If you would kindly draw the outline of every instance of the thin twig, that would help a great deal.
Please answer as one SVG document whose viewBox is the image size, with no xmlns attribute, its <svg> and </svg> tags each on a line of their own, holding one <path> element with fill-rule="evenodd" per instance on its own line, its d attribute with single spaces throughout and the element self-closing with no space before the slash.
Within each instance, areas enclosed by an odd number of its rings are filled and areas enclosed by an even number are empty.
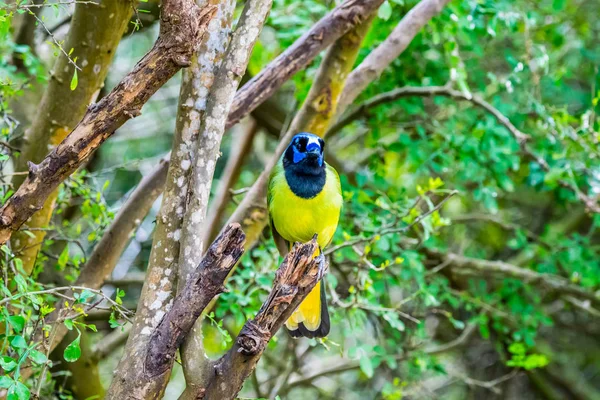
<svg viewBox="0 0 600 400">
<path fill-rule="evenodd" d="M 406 232 L 414 226 L 418 224 L 431 214 L 437 211 L 452 197 L 458 193 L 458 191 L 452 191 L 434 207 L 419 216 L 411 223 L 405 226 L 398 228 L 387 227 L 379 230 L 369 237 L 359 237 L 329 248 L 324 251 L 325 256 L 331 254 L 343 248 L 353 246 L 360 243 L 364 243 L 374 241 L 377 237 L 390 234 Z"/>
<path fill-rule="evenodd" d="M 41 18 L 38 17 L 35 13 L 31 12 L 30 15 L 32 15 L 38 22 L 46 32 L 47 34 L 52 40 L 55 45 L 63 54 L 67 59 L 69 63 L 73 65 L 75 69 L 81 71 L 81 68 L 76 64 L 74 60 L 70 58 L 70 56 L 64 49 L 60 43 L 56 38 L 52 32 L 50 31 Z"/>
<path fill-rule="evenodd" d="M 546 172 L 550 171 L 550 167 L 546 160 L 534 152 L 527 143 L 532 136 L 521 131 L 503 114 L 496 108 L 489 103 L 478 96 L 452 89 L 448 84 L 444 86 L 414 87 L 403 87 L 384 93 L 377 95 L 354 108 L 345 115 L 333 126 L 329 130 L 328 135 L 331 136 L 338 132 L 345 126 L 357 119 L 368 113 L 370 109 L 386 103 L 394 101 L 404 97 L 421 96 L 421 97 L 442 96 L 469 102 L 491 114 L 496 120 L 508 130 L 520 146 L 521 152 L 531 159 L 542 168 Z M 600 208 L 596 200 L 581 192 L 575 183 L 560 179 L 557 183 L 561 186 L 574 192 L 580 201 L 583 202 L 587 209 L 595 213 L 600 213 Z"/>
<path fill-rule="evenodd" d="M 77 4 L 87 4 L 99 6 L 100 5 L 98 2 L 85 0 L 73 0 L 71 1 L 60 1 L 52 3 L 47 3 L 45 2 L 41 4 L 19 4 L 15 9 L 29 9 L 46 7 L 61 6 Z"/>
</svg>

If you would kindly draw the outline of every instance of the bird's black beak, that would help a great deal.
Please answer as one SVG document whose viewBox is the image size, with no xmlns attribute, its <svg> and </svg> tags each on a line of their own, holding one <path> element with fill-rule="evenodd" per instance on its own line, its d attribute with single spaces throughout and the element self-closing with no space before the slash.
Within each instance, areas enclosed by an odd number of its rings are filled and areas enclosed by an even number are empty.
<svg viewBox="0 0 600 400">
<path fill-rule="evenodd" d="M 321 157 L 321 152 L 319 148 L 314 148 L 316 149 L 311 149 L 311 150 L 306 152 L 306 155 L 308 159 L 317 159 Z"/>
</svg>

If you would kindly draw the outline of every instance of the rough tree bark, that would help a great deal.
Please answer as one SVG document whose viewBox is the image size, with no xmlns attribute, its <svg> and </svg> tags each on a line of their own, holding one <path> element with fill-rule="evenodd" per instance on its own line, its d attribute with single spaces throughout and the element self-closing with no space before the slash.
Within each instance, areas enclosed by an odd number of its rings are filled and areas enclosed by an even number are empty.
<svg viewBox="0 0 600 400">
<path fill-rule="evenodd" d="M 27 171 L 27 162 L 39 163 L 51 148 L 61 142 L 83 116 L 89 104 L 93 103 L 104 81 L 118 44 L 127 25 L 132 12 L 132 5 L 127 1 L 104 0 L 99 5 L 78 3 L 76 6 L 68 36 L 63 47 L 73 50 L 70 57 L 76 58 L 81 70 L 77 71 L 78 83 L 74 91 L 69 88 L 75 69 L 68 57 L 59 52 L 49 83 L 37 108 L 32 126 L 27 130 L 22 152 L 17 161 L 16 172 Z M 35 230 L 29 234 L 17 233 L 12 241 L 13 248 L 23 261 L 23 268 L 27 274 L 31 273 L 46 232 L 42 230 Z M 46 200 L 42 210 L 34 214 L 27 224 L 31 228 L 45 228 L 51 217 L 58 191 L 53 191 Z M 14 175 L 13 185 L 17 187 L 26 179 L 21 175 Z M 32 18 L 35 26 L 35 17 L 26 13 L 28 20 Z M 37 8 L 31 12 L 38 12 L 42 8 Z"/>
<path fill-rule="evenodd" d="M 223 60 L 215 74 L 214 83 L 210 90 L 206 105 L 205 113 L 202 119 L 191 172 L 188 199 L 186 206 L 183 227 L 181 235 L 180 276 L 183 284 L 187 276 L 201 259 L 203 246 L 201 242 L 205 225 L 205 220 L 212 181 L 215 167 L 230 108 L 240 81 L 246 69 L 254 45 L 261 31 L 271 6 L 272 0 L 249 0 L 246 4 Z"/>
<path fill-rule="evenodd" d="M 318 246 L 315 238 L 310 242 L 303 244 L 296 243 L 293 249 L 285 258 L 277 272 L 274 284 L 270 294 L 253 320 L 247 321 L 238 336 L 232 348 L 217 363 L 207 387 L 194 393 L 195 396 L 182 396 L 183 400 L 194 399 L 198 398 L 208 400 L 222 400 L 235 399 L 242 387 L 244 382 L 255 368 L 269 341 L 273 337 L 326 272 L 327 266 L 323 256 L 315 258 L 313 256 Z"/>
<path fill-rule="evenodd" d="M 151 334 L 169 307 L 176 292 L 179 259 L 181 228 L 186 204 L 189 172 L 197 139 L 199 115 L 189 113 L 192 108 L 206 101 L 213 80 L 214 62 L 219 52 L 226 47 L 228 14 L 224 8 L 230 2 L 224 2 L 217 7 L 212 3 L 205 2 L 205 9 L 211 7 L 217 15 L 208 26 L 208 30 L 195 50 L 192 59 L 192 65 L 189 71 L 184 71 L 173 146 L 162 203 L 157 218 L 147 275 L 138 304 L 135 320 L 122 357 L 117 369 L 118 378 L 114 379 L 108 394 L 109 398 L 126 398 L 129 394 L 129 387 L 136 385 L 134 371 L 143 368 L 143 359 Z M 166 385 L 168 376 L 164 375 L 160 381 L 156 380 L 142 395 L 160 397 Z M 159 166 L 156 170 L 165 169 L 165 166 Z"/>
<path fill-rule="evenodd" d="M 245 5 L 230 42 L 214 77 L 214 83 L 209 92 L 196 146 L 190 179 L 184 218 L 181 233 L 179 265 L 179 290 L 186 285 L 187 278 L 193 269 L 201 261 L 204 245 L 202 241 L 206 227 L 206 216 L 214 172 L 229 112 L 237 89 L 247 67 L 254 45 L 257 40 L 271 8 L 272 0 L 248 0 Z M 202 332 L 202 321 L 198 320 L 182 348 L 183 371 L 186 378 L 186 389 L 204 385 L 204 380 L 208 370 L 212 369 L 212 365 L 204 355 Z M 232 2 L 231 9 L 232 13 L 236 2 Z"/>
<path fill-rule="evenodd" d="M 243 253 L 244 234 L 238 225 L 230 225 L 215 241 L 209 249 L 205 257 L 197 268 L 193 277 L 177 297 L 172 306 L 166 314 L 161 315 L 160 322 L 150 336 L 144 347 L 139 349 L 138 358 L 136 368 L 122 372 L 126 376 L 116 375 L 107 398 L 112 399 L 161 399 L 165 384 L 168 379 L 177 349 L 199 315 L 212 298 L 224 290 L 223 283 L 224 279 Z M 126 381 L 127 385 L 122 385 L 121 381 Z"/>
<path fill-rule="evenodd" d="M 191 275 L 186 284 L 174 301 L 173 307 L 169 310 L 152 335 L 145 360 L 145 368 L 147 374 L 154 375 L 162 374 L 170 370 L 172 359 L 204 309 L 213 298 L 225 290 L 223 283 L 230 271 L 244 252 L 245 235 L 238 224 L 230 224 L 213 243 L 196 269 Z"/>
<path fill-rule="evenodd" d="M 248 119 L 237 125 L 239 128 L 235 134 L 234 142 L 236 146 L 232 146 L 231 153 L 228 158 L 226 165 L 220 178 L 217 191 L 212 201 L 209 210 L 203 239 L 203 243 L 210 243 L 218 234 L 221 226 L 220 224 L 228 204 L 231 197 L 230 190 L 235 184 L 240 174 L 242 165 L 251 151 L 253 140 L 258 130 L 258 125 L 253 119 Z"/>
<path fill-rule="evenodd" d="M 9 240 L 13 232 L 21 227 L 34 212 L 41 209 L 49 195 L 97 148 L 119 127 L 129 119 L 139 115 L 141 108 L 153 93 L 183 67 L 189 66 L 191 54 L 216 10 L 210 6 L 200 9 L 190 0 L 166 0 L 163 5 L 160 34 L 153 48 L 138 63 L 132 72 L 127 75 L 110 93 L 99 102 L 89 107 L 83 118 L 66 138 L 37 165 L 28 163 L 29 173 L 26 179 L 16 192 L 0 210 L 0 244 Z"/>
</svg>

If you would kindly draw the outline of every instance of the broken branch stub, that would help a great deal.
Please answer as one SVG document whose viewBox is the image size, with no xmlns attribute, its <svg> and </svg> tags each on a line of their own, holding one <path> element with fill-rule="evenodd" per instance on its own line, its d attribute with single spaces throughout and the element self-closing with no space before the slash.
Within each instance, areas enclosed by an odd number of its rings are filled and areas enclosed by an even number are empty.
<svg viewBox="0 0 600 400">
<path fill-rule="evenodd" d="M 215 373 L 207 387 L 198 393 L 198 398 L 223 400 L 236 398 L 244 382 L 252 372 L 270 340 L 283 325 L 326 272 L 328 266 L 323 255 L 314 258 L 314 253 L 319 248 L 315 238 L 309 242 L 305 244 L 296 243 L 291 251 L 285 258 L 277 272 L 272 291 L 253 320 L 247 321 L 237 338 L 234 345 L 227 354 L 220 359 L 215 368 Z"/>
<path fill-rule="evenodd" d="M 172 307 L 165 315 L 153 333 L 148 348 L 144 368 L 146 377 L 154 377 L 162 374 L 170 370 L 176 352 L 200 315 L 213 298 L 225 290 L 223 285 L 227 276 L 244 252 L 245 235 L 239 224 L 235 223 L 227 226 L 221 235 L 216 238 L 182 291 L 175 299 Z"/>
</svg>

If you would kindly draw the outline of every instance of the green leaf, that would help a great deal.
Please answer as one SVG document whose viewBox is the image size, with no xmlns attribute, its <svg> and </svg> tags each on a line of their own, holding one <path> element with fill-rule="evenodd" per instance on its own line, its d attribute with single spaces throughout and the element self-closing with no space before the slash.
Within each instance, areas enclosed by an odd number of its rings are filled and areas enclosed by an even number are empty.
<svg viewBox="0 0 600 400">
<path fill-rule="evenodd" d="M 13 316 L 9 316 L 8 319 L 9 324 L 10 324 L 17 333 L 19 333 L 23 331 L 25 324 L 25 318 L 19 315 L 15 315 Z"/>
<path fill-rule="evenodd" d="M 16 382 L 16 384 L 11 387 L 8 392 L 7 400 L 29 400 L 30 398 L 30 392 L 26 385 L 20 382 Z"/>
<path fill-rule="evenodd" d="M 81 333 L 79 331 L 77 338 L 66 347 L 63 354 L 65 361 L 70 362 L 75 362 L 81 357 L 80 340 Z"/>
<path fill-rule="evenodd" d="M 14 380 L 8 376 L 5 375 L 0 377 L 0 388 L 7 388 L 11 387 L 14 383 Z"/>
<path fill-rule="evenodd" d="M 0 366 L 5 372 L 9 372 L 13 370 L 17 366 L 17 362 L 13 358 L 8 356 L 5 356 L 0 358 Z"/>
<path fill-rule="evenodd" d="M 78 78 L 77 69 L 75 69 L 74 72 L 70 85 L 70 90 L 73 91 L 77 88 L 78 82 Z"/>
<path fill-rule="evenodd" d="M 65 246 L 65 247 L 61 253 L 57 261 L 58 267 L 59 265 L 60 270 L 63 270 L 67 265 L 69 258 L 69 251 L 68 246 Z"/>
<path fill-rule="evenodd" d="M 363 373 L 369 378 L 372 378 L 374 374 L 374 369 L 370 358 L 365 356 L 362 356 L 360 360 L 360 368 Z"/>
<path fill-rule="evenodd" d="M 74 296 L 76 299 L 76 303 L 86 303 L 86 299 L 87 300 L 90 298 L 94 297 L 94 293 L 93 293 L 88 290 L 84 290 L 80 293 L 75 293 Z"/>
<path fill-rule="evenodd" d="M 386 21 L 391 17 L 392 13 L 392 9 L 391 5 L 389 1 L 385 1 L 380 7 L 378 11 L 378 17 Z"/>
<path fill-rule="evenodd" d="M 22 275 L 18 274 L 17 274 L 14 279 L 17 285 L 17 288 L 20 293 L 24 293 L 27 292 L 27 283 L 25 279 Z"/>
<path fill-rule="evenodd" d="M 22 336 L 14 336 L 12 340 L 10 342 L 12 347 L 15 348 L 27 348 L 27 344 L 25 340 Z"/>
<path fill-rule="evenodd" d="M 387 312 L 383 314 L 383 318 L 389 323 L 391 327 L 398 330 L 399 331 L 403 332 L 405 329 L 405 324 L 399 319 L 398 314 L 391 312 Z"/>
<path fill-rule="evenodd" d="M 48 360 L 46 356 L 46 355 L 39 351 L 35 350 L 31 350 L 29 354 L 29 358 L 35 363 L 39 365 L 41 365 L 45 364 Z"/>
<path fill-rule="evenodd" d="M 566 0 L 554 0 L 552 6 L 555 11 L 560 11 L 564 9 L 566 4 Z"/>
<path fill-rule="evenodd" d="M 10 249 L 7 245 L 2 245 L 0 248 L 6 255 L 11 256 L 12 256 L 12 253 Z"/>
<path fill-rule="evenodd" d="M 68 319 L 63 322 L 65 326 L 68 330 L 72 330 L 73 328 L 73 320 Z"/>
</svg>

